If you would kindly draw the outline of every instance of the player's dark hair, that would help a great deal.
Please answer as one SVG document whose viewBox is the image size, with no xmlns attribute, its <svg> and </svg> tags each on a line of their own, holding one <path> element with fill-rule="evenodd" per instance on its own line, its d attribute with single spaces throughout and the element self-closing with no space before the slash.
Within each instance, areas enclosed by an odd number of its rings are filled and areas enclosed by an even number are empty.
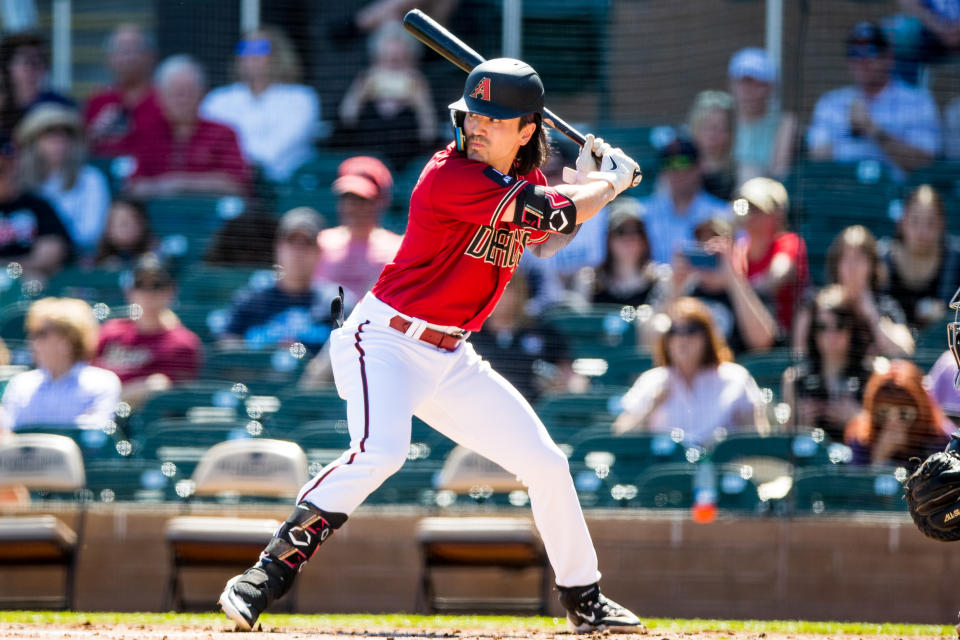
<svg viewBox="0 0 960 640">
<path fill-rule="evenodd" d="M 516 159 L 516 168 L 519 175 L 524 175 L 538 168 L 545 166 L 549 158 L 550 150 L 546 132 L 543 125 L 542 118 L 539 113 L 532 113 L 520 117 L 518 127 L 522 128 L 533 121 L 536 125 L 536 130 L 529 141 L 519 149 Z"/>
</svg>

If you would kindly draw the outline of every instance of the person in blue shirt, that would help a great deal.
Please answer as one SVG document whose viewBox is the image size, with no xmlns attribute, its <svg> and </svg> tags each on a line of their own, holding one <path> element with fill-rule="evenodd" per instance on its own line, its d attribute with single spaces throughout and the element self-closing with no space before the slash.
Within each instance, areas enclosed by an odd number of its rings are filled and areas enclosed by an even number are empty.
<svg viewBox="0 0 960 640">
<path fill-rule="evenodd" d="M 315 211 L 306 207 L 298 207 L 285 214 L 279 224 L 275 241 L 276 279 L 269 287 L 248 290 L 231 308 L 225 330 L 218 338 L 219 345 L 224 347 L 261 348 L 303 344 L 307 352 L 316 353 L 328 339 L 331 329 L 330 303 L 337 294 L 336 285 L 329 283 L 311 283 L 314 268 L 320 253 L 316 239 L 321 229 L 320 217 Z"/>
</svg>

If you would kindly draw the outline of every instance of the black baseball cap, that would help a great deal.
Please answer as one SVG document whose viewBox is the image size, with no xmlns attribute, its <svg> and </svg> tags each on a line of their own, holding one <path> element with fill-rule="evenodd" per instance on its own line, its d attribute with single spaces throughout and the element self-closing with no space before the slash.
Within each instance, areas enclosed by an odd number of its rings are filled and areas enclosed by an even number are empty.
<svg viewBox="0 0 960 640">
<path fill-rule="evenodd" d="M 678 136 L 660 149 L 659 154 L 660 170 L 685 169 L 693 167 L 697 165 L 699 157 L 699 152 L 697 147 L 691 139 L 685 136 Z"/>
<path fill-rule="evenodd" d="M 862 21 L 855 24 L 851 29 L 846 40 L 846 54 L 848 58 L 877 58 L 885 54 L 889 48 L 889 43 L 881 27 L 875 23 L 868 21 Z"/>
<path fill-rule="evenodd" d="M 146 253 L 138 260 L 133 269 L 133 280 L 132 285 L 134 289 L 147 289 L 172 288 L 175 284 L 175 280 L 163 261 L 156 254 Z"/>
<path fill-rule="evenodd" d="M 465 83 L 463 95 L 459 100 L 449 105 L 451 110 L 478 114 L 497 119 L 511 119 L 534 113 L 542 113 L 544 105 L 544 87 L 538 74 L 531 66 L 519 60 L 508 58 L 496 58 L 481 63 L 470 72 Z"/>
</svg>

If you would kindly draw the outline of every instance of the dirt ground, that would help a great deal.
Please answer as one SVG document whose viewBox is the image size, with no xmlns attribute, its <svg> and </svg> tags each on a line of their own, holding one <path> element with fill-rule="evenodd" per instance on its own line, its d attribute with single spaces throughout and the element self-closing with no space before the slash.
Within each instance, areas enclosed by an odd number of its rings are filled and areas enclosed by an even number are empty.
<svg viewBox="0 0 960 640">
<path fill-rule="evenodd" d="M 235 632 L 225 624 L 191 628 L 171 625 L 113 625 L 81 624 L 69 626 L 49 625 L 8 624 L 0 626 L 0 639 L 58 640 L 64 639 L 77 640 L 365 640 L 369 639 L 396 640 L 428 640 L 449 638 L 459 640 L 504 640 L 518 638 L 529 638 L 535 640 L 574 640 L 594 636 L 579 636 L 570 632 L 536 631 L 512 629 L 492 630 L 451 629 L 444 630 L 381 629 L 369 631 L 361 629 L 320 629 L 287 627 L 265 628 L 258 632 L 244 633 Z M 609 640 L 905 640 L 905 636 L 857 635 L 772 634 L 725 631 L 687 632 L 660 632 L 653 628 L 647 635 L 627 634 L 601 634 Z M 906 636 L 918 639 L 953 639 L 953 634 L 944 636 Z"/>
</svg>

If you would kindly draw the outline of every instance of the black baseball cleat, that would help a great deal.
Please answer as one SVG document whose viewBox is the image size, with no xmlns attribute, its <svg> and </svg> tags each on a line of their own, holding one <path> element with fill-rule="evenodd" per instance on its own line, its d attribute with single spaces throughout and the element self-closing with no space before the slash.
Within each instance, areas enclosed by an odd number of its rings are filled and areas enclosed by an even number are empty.
<svg viewBox="0 0 960 640">
<path fill-rule="evenodd" d="M 260 615 L 265 611 L 269 604 L 283 595 L 291 585 L 293 576 L 287 575 L 274 563 L 269 561 L 259 563 L 241 574 L 230 579 L 218 601 L 225 615 L 235 623 L 237 630 L 248 631 L 252 630 Z"/>
<path fill-rule="evenodd" d="M 577 633 L 605 632 L 618 633 L 646 633 L 646 628 L 637 616 L 627 609 L 601 594 L 598 583 L 587 586 L 566 588 L 558 586 L 559 598 L 567 613 L 568 622 Z"/>
</svg>

